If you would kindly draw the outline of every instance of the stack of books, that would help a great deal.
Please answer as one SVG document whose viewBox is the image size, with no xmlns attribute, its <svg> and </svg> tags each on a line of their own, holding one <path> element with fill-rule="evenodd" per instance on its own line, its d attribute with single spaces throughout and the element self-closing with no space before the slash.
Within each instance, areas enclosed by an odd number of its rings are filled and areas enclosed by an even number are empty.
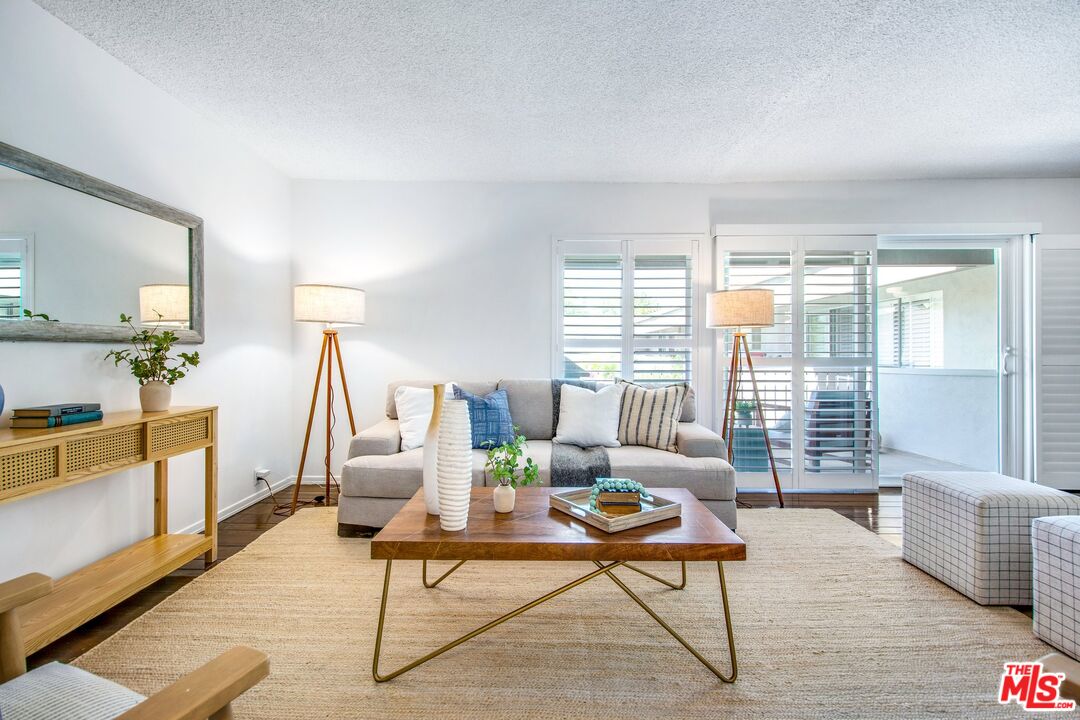
<svg viewBox="0 0 1080 720">
<path fill-rule="evenodd" d="M 640 493 L 636 492 L 616 491 L 601 491 L 596 499 L 597 510 L 610 515 L 626 515 L 636 513 L 641 511 Z"/>
<path fill-rule="evenodd" d="M 99 403 L 67 403 L 61 404 L 15 409 L 12 424 L 12 428 L 49 428 L 89 422 L 100 421 L 103 417 Z"/>
</svg>

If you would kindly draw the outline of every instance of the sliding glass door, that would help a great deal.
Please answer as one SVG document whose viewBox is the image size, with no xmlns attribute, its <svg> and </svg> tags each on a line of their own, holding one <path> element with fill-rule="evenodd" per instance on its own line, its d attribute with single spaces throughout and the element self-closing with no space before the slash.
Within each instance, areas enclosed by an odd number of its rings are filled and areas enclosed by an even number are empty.
<svg viewBox="0 0 1080 720">
<path fill-rule="evenodd" d="M 1025 267 L 1024 237 L 747 236 L 716 236 L 718 288 L 768 288 L 775 293 L 775 321 L 772 327 L 750 331 L 748 338 L 764 406 L 765 423 L 777 457 L 782 486 L 793 489 L 874 490 L 881 484 L 898 484 L 904 473 L 920 470 L 991 470 L 1025 478 L 1025 385 L 1023 288 Z M 751 388 L 739 388 L 733 449 L 740 487 L 768 489 L 772 484 L 762 430 L 752 407 Z M 730 332 L 719 336 L 716 351 L 722 368 L 730 350 Z"/>
<path fill-rule="evenodd" d="M 899 484 L 904 473 L 921 470 L 959 471 L 964 470 L 991 471 L 1023 476 L 1022 339 L 1017 319 L 1022 303 L 1018 282 L 1022 263 L 1022 238 L 902 238 L 881 240 L 878 253 L 877 320 L 880 453 L 880 480 L 883 485 Z"/>
</svg>

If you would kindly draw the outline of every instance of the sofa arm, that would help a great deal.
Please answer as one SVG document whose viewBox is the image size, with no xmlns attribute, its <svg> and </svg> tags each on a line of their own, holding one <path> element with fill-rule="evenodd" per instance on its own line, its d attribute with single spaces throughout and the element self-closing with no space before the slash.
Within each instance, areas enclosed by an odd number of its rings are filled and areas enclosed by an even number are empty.
<svg viewBox="0 0 1080 720">
<path fill-rule="evenodd" d="M 679 454 L 689 457 L 714 457 L 727 459 L 727 450 L 725 442 L 717 433 L 698 423 L 679 422 L 677 430 L 676 443 Z"/>
<path fill-rule="evenodd" d="M 367 429 L 362 431 L 352 438 L 349 449 L 349 458 L 374 455 L 391 455 L 400 452 L 400 444 L 401 440 L 398 420 L 387 419 Z"/>
</svg>

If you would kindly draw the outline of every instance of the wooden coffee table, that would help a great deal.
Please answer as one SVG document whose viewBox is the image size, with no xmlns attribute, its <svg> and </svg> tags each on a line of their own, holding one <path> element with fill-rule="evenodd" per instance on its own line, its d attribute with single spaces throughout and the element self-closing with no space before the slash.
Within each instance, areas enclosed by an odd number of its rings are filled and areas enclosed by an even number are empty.
<svg viewBox="0 0 1080 720">
<path fill-rule="evenodd" d="M 573 489 L 543 487 L 518 489 L 514 513 L 494 513 L 493 488 L 473 487 L 467 529 L 450 533 L 441 530 L 438 517 L 427 514 L 422 490 L 418 491 L 389 523 L 371 541 L 371 558 L 387 560 L 372 669 L 375 681 L 386 682 L 503 623 L 594 578 L 605 575 L 719 679 L 731 683 L 737 678 L 737 661 L 723 566 L 723 561 L 745 561 L 745 544 L 686 489 L 649 489 L 658 495 L 682 503 L 682 516 L 610 535 L 549 506 L 549 494 Z M 530 602 L 385 675 L 378 672 L 392 568 L 394 560 L 421 560 L 423 586 L 433 589 L 467 561 L 592 561 L 597 569 Z M 679 591 L 686 585 L 686 561 L 716 561 L 722 602 L 731 666 L 730 676 L 722 673 L 623 582 L 613 570 L 624 567 Z M 681 563 L 682 583 L 671 582 L 628 563 L 635 561 L 668 561 Z M 457 561 L 449 570 L 432 582 L 427 579 L 427 562 L 433 560 Z"/>
</svg>

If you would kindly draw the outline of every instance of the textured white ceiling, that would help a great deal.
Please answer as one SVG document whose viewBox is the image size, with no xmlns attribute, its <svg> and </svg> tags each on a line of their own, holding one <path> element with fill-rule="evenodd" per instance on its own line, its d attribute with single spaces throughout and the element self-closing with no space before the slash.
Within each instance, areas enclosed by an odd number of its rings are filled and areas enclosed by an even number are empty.
<svg viewBox="0 0 1080 720">
<path fill-rule="evenodd" d="M 1080 175 L 1080 2 L 1073 0 L 762 0 L 726 3 L 720 0 L 362 0 L 37 0 L 40 5 L 181 101 L 225 126 L 293 177 L 401 180 L 554 180 L 707 182 L 727 181 Z"/>
</svg>

